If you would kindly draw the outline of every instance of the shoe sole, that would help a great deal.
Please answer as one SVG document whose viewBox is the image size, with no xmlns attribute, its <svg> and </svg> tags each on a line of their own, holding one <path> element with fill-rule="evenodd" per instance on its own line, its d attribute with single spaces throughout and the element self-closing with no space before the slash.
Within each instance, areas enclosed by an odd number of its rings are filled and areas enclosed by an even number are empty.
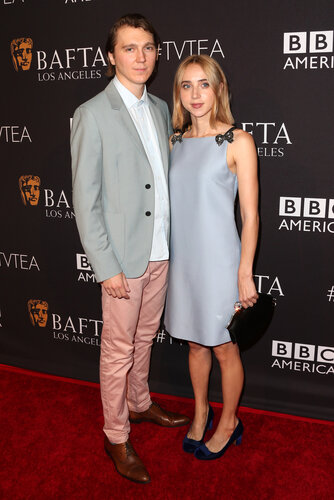
<svg viewBox="0 0 334 500">
<path fill-rule="evenodd" d="M 189 425 L 190 421 L 185 423 L 173 425 L 166 425 L 155 422 L 157 421 L 146 419 L 139 419 L 137 420 L 129 419 L 130 423 L 134 424 L 138 424 L 146 422 L 148 423 L 152 423 L 156 425 L 158 425 L 162 427 L 172 428 L 186 426 L 184 425 Z"/>
<path fill-rule="evenodd" d="M 125 475 L 118 471 L 117 467 L 114 460 L 112 456 L 106 448 L 104 448 L 106 453 L 111 460 L 112 460 L 116 470 L 118 474 L 126 479 L 136 483 L 139 484 L 147 484 L 151 482 L 151 478 L 146 481 L 141 481 L 133 479 Z"/>
</svg>

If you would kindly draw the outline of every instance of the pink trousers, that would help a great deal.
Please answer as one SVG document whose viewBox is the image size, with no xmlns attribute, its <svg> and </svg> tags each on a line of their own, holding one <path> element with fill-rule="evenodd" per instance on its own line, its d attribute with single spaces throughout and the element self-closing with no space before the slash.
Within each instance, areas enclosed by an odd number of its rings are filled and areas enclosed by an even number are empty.
<svg viewBox="0 0 334 500">
<path fill-rule="evenodd" d="M 150 262 L 145 272 L 140 278 L 128 279 L 130 290 L 130 299 L 122 299 L 114 298 L 106 292 L 102 285 L 102 299 L 103 327 L 101 341 L 100 370 L 100 381 L 104 418 L 104 431 L 111 443 L 121 443 L 127 441 L 130 429 L 129 418 L 129 409 L 138 412 L 146 411 L 151 403 L 148 382 L 149 367 L 151 350 L 154 338 L 158 329 L 165 299 L 167 283 L 168 261 Z"/>
</svg>

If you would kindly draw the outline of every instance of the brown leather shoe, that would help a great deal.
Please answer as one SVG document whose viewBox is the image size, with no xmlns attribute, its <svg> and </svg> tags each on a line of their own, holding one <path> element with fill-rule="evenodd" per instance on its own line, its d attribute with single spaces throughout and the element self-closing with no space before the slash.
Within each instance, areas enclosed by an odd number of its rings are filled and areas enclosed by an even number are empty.
<svg viewBox="0 0 334 500">
<path fill-rule="evenodd" d="M 143 412 L 139 412 L 129 411 L 129 419 L 131 423 L 151 422 L 161 426 L 168 427 L 177 427 L 189 424 L 190 420 L 187 416 L 165 410 L 160 407 L 156 402 L 152 402 L 152 403 L 148 410 Z"/>
<path fill-rule="evenodd" d="M 150 483 L 150 477 L 144 465 L 133 448 L 129 440 L 120 444 L 111 444 L 107 437 L 105 437 L 104 445 L 106 453 L 113 461 L 117 471 L 120 475 L 132 481 L 139 483 Z"/>
</svg>

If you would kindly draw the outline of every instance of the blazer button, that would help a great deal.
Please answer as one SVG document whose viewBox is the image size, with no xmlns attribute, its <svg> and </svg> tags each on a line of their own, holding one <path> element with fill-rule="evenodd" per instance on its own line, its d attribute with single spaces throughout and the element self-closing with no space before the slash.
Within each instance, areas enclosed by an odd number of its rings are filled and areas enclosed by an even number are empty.
<svg viewBox="0 0 334 500">
<path fill-rule="evenodd" d="M 150 216 L 151 214 L 151 212 L 150 211 L 146 211 L 145 214 L 146 216 Z"/>
<path fill-rule="evenodd" d="M 146 189 L 150 189 L 151 187 L 151 185 L 150 184 L 146 184 L 145 187 Z"/>
</svg>

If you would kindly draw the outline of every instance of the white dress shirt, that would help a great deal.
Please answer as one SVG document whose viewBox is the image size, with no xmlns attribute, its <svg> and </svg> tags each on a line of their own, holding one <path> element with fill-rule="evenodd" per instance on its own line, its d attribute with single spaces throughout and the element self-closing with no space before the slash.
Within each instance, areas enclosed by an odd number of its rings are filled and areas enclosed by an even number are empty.
<svg viewBox="0 0 334 500">
<path fill-rule="evenodd" d="M 152 247 L 150 261 L 156 261 L 167 260 L 169 257 L 168 243 L 167 242 L 169 227 L 169 200 L 167 183 L 163 167 L 157 132 L 150 112 L 146 87 L 145 87 L 141 98 L 139 99 L 122 84 L 115 75 L 113 82 L 121 97 L 133 121 L 141 140 L 153 172 L 155 195 L 155 212 Z"/>
</svg>

